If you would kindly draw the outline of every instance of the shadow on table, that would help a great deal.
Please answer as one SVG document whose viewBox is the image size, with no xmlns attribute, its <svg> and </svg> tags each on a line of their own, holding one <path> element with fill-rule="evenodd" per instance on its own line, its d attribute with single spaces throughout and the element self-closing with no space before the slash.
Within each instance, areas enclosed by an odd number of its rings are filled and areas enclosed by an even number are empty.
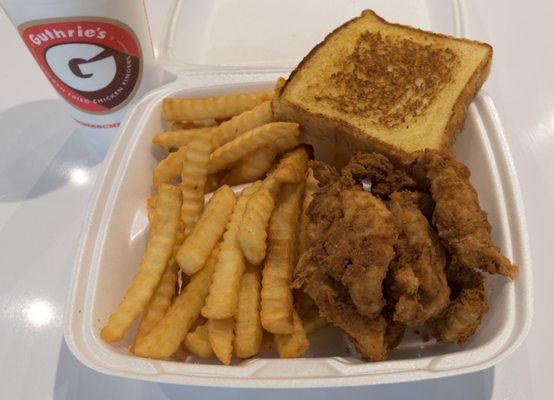
<svg viewBox="0 0 554 400">
<path fill-rule="evenodd" d="M 153 383 L 114 377 L 98 373 L 82 365 L 72 354 L 64 341 L 61 346 L 53 398 L 57 400 L 80 399 L 125 400 L 123 399 L 144 400 L 168 399 L 172 400 L 181 399 L 193 400 L 200 399 L 238 399 L 242 400 L 255 399 L 299 399 L 306 400 L 339 398 L 343 400 L 360 399 L 398 400 L 396 399 L 425 400 L 445 399 L 452 400 L 490 400 L 494 383 L 494 367 L 480 372 L 445 378 L 409 383 L 403 383 L 347 388 L 299 389 L 276 389 L 270 390 L 248 389 L 208 388 Z"/>
<path fill-rule="evenodd" d="M 113 138 L 113 134 L 97 134 L 84 131 L 70 118 L 68 109 L 61 100 L 44 100 L 20 105 L 0 113 L 0 202 L 12 202 L 41 196 L 67 184 L 83 185 L 91 182 L 87 181 L 91 176 L 88 171 L 102 161 Z"/>
</svg>

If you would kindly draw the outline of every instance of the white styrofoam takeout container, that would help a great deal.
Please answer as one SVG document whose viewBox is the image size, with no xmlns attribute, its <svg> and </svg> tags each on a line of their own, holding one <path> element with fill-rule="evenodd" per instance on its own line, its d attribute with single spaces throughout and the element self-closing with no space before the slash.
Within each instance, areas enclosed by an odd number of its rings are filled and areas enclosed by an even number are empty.
<svg viewBox="0 0 554 400">
<path fill-rule="evenodd" d="M 276 78 L 287 74 L 297 60 L 283 58 L 271 64 L 271 56 L 245 42 L 247 36 L 233 33 L 228 46 L 235 49 L 222 57 L 217 51 L 219 44 L 210 42 L 209 37 L 216 36 L 228 13 L 218 19 L 217 11 L 232 2 L 212 0 L 204 2 L 180 1 L 177 5 L 163 58 L 165 67 L 180 76 L 176 81 L 153 91 L 131 110 L 111 151 L 99 180 L 96 195 L 85 223 L 66 311 L 65 338 L 70 349 L 80 361 L 95 370 L 113 375 L 168 383 L 209 386 L 290 388 L 364 385 L 434 378 L 476 371 L 492 366 L 519 346 L 528 332 L 532 317 L 532 284 L 526 228 L 517 179 L 498 116 L 491 98 L 481 91 L 471 105 L 465 127 L 456 144 L 456 155 L 471 168 L 473 181 L 493 228 L 494 240 L 504 254 L 522 267 L 514 283 L 503 277 L 487 276 L 486 284 L 491 307 L 476 334 L 462 347 L 440 345 L 431 340 L 424 344 L 416 334 L 408 333 L 400 346 L 392 351 L 390 361 L 367 363 L 358 358 L 338 329 L 328 328 L 313 335 L 311 349 L 303 359 L 277 359 L 267 355 L 227 366 L 190 357 L 186 362 L 142 359 L 127 351 L 133 338 L 131 331 L 120 344 L 107 344 L 100 339 L 99 330 L 120 300 L 136 269 L 144 250 L 148 228 L 145 200 L 151 193 L 151 172 L 163 153 L 151 145 L 151 137 L 164 127 L 161 117 L 161 102 L 164 97 L 198 97 L 270 90 Z M 329 30 L 344 20 L 371 6 L 387 18 L 448 33 L 463 33 L 463 14 L 457 1 L 453 1 L 450 8 L 430 8 L 436 1 L 393 0 L 389 1 L 353 1 L 353 8 L 343 11 L 352 14 L 328 17 L 318 26 L 321 36 L 293 46 L 294 54 L 300 57 Z M 205 47 L 177 49 L 178 41 L 176 34 L 184 24 L 175 24 L 188 16 L 192 24 L 201 12 L 206 12 L 208 31 L 190 41 L 199 42 Z M 260 1 L 268 7 L 274 4 L 272 18 L 284 18 L 294 5 L 282 2 Z M 241 57 L 233 58 L 239 49 L 249 64 L 240 66 Z M 266 34 L 264 39 L 278 47 L 275 42 L 279 37 Z M 262 11 L 252 0 L 250 14 Z M 288 31 L 301 33 L 300 26 L 291 26 Z M 445 15 L 450 15 L 451 26 L 445 25 Z M 317 2 L 330 7 L 333 0 Z M 442 15 L 435 24 L 432 15 Z"/>
</svg>

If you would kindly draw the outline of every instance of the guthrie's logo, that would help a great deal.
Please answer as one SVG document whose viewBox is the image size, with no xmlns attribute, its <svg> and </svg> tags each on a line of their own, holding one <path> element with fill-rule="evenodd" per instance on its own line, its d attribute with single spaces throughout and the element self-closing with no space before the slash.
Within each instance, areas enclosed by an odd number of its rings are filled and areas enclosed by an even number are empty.
<svg viewBox="0 0 554 400">
<path fill-rule="evenodd" d="M 91 19 L 83 17 L 34 21 L 19 26 L 20 34 L 39 65 L 56 90 L 72 105 L 85 112 L 101 114 L 115 111 L 127 103 L 135 92 L 142 72 L 142 62 L 139 43 L 133 31 L 127 26 L 120 22 L 104 18 Z"/>
</svg>

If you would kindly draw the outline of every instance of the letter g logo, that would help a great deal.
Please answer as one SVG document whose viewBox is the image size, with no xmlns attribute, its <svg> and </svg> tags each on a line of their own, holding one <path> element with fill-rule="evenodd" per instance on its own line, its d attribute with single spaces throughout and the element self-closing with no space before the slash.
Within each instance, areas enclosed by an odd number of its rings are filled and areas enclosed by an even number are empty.
<svg viewBox="0 0 554 400">
<path fill-rule="evenodd" d="M 101 90 L 110 84 L 116 76 L 117 68 L 115 59 L 112 51 L 97 45 L 88 43 L 69 43 L 52 46 L 45 52 L 45 58 L 47 63 L 55 75 L 63 82 L 70 87 L 78 91 L 91 92 Z"/>
</svg>

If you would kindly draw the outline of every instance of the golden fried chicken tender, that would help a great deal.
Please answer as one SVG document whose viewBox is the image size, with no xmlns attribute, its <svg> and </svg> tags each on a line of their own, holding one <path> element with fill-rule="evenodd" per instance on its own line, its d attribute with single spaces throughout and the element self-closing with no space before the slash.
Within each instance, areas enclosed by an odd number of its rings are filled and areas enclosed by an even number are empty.
<svg viewBox="0 0 554 400">
<path fill-rule="evenodd" d="M 479 268 L 492 274 L 498 273 L 509 277 L 513 279 L 517 273 L 518 267 L 501 254 L 498 248 L 492 244 L 491 235 L 491 226 L 487 219 L 487 214 L 481 209 L 476 192 L 469 179 L 470 171 L 465 165 L 456 160 L 451 153 L 428 149 L 417 153 L 414 163 L 414 171 L 416 176 L 428 185 L 435 204 L 433 215 L 433 223 L 438 230 L 439 237 L 446 248 L 454 257 L 457 263 L 468 268 Z"/>
<path fill-rule="evenodd" d="M 399 232 L 399 236 L 395 246 L 396 254 L 389 273 L 389 293 L 394 303 L 393 320 L 408 326 L 417 326 L 423 324 L 427 319 L 437 317 L 448 305 L 450 292 L 444 271 L 445 263 L 445 257 L 436 234 L 419 208 L 419 193 L 405 191 L 392 193 L 390 207 L 394 222 Z"/>
<path fill-rule="evenodd" d="M 484 282 L 482 274 L 478 271 L 474 269 L 470 269 L 456 264 L 450 264 L 446 270 L 448 281 L 452 290 L 452 300 L 446 309 L 440 317 L 430 323 L 433 334 L 439 343 L 454 343 L 463 344 L 468 338 L 474 334 L 484 315 L 488 310 L 488 301 L 484 289 Z"/>
<path fill-rule="evenodd" d="M 385 360 L 388 355 L 388 348 L 385 338 L 387 325 L 384 318 L 380 315 L 372 320 L 358 313 L 349 296 L 345 291 L 345 288 L 333 281 L 331 277 L 322 273 L 315 262 L 312 253 L 313 249 L 309 249 L 301 258 L 297 267 L 297 278 L 294 284 L 297 288 L 303 286 L 306 293 L 313 298 L 322 316 L 341 329 L 347 334 L 363 357 L 371 361 L 378 361 Z"/>
<path fill-rule="evenodd" d="M 330 212 L 335 218 L 326 229 L 326 234 L 315 241 L 312 247 L 312 254 L 320 269 L 348 288 L 350 296 L 359 313 L 369 318 L 374 318 L 379 315 L 385 303 L 382 291 L 382 283 L 388 270 L 388 266 L 394 255 L 393 247 L 397 234 L 391 214 L 382 201 L 367 192 L 351 189 L 339 191 L 332 184 L 320 189 L 308 209 L 308 214 L 311 220 L 326 220 Z M 317 205 L 336 202 L 340 204 L 334 204 L 335 211 L 331 208 L 320 209 Z M 324 193 L 329 188 L 328 196 L 334 197 L 326 203 Z"/>
</svg>

